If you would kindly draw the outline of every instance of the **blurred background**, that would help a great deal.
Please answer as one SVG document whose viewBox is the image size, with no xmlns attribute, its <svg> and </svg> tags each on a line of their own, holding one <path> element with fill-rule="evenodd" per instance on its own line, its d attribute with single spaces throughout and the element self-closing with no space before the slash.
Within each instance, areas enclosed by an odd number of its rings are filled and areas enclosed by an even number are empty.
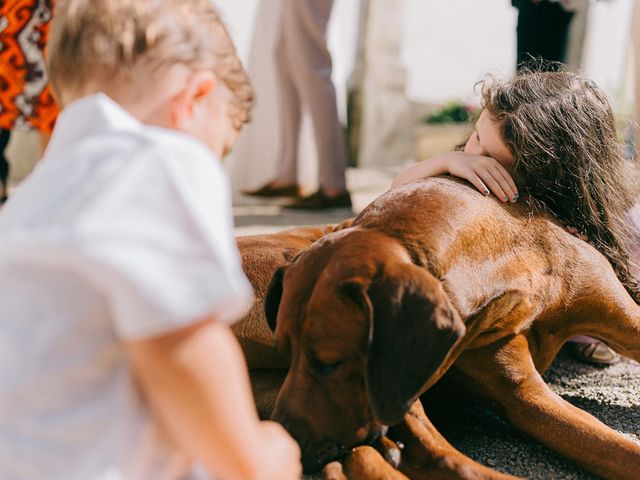
<svg viewBox="0 0 640 480">
<path fill-rule="evenodd" d="M 478 102 L 473 85 L 488 74 L 509 78 L 516 70 L 516 26 L 518 11 L 509 0 L 335 0 L 327 32 L 327 42 L 333 61 L 332 77 L 336 90 L 338 112 L 347 137 L 350 167 L 395 172 L 408 163 L 450 149 L 468 133 L 470 125 L 455 112 L 477 108 Z M 284 0 L 216 0 L 254 84 L 256 97 L 252 123 L 245 127 L 238 145 L 225 162 L 236 193 L 236 204 L 246 200 L 238 194 L 240 190 L 259 186 L 273 177 L 279 154 L 279 118 L 274 59 L 274 49 L 279 31 L 281 10 Z M 634 34 L 638 39 L 637 0 L 580 1 L 571 21 L 566 61 L 569 69 L 580 71 L 591 77 L 607 92 L 617 114 L 622 138 L 633 149 L 634 87 L 640 65 L 634 65 Z M 29 172 L 39 155 L 34 132 L 19 130 L 12 135 L 7 154 L 12 167 L 10 183 L 15 184 Z M 317 188 L 317 162 L 310 125 L 303 115 L 299 155 L 299 179 L 304 191 L 311 192 Z M 353 183 L 354 174 L 347 172 L 349 183 Z"/>
<path fill-rule="evenodd" d="M 341 120 L 347 129 L 352 164 L 361 167 L 403 165 L 410 161 L 448 150 L 463 137 L 468 129 L 466 125 L 422 123 L 426 115 L 452 102 L 467 106 L 477 105 L 478 100 L 473 91 L 474 84 L 488 73 L 507 78 L 515 72 L 517 11 L 508 0 L 453 0 L 449 1 L 419 0 L 335 0 L 327 35 L 328 46 L 333 58 L 333 77 Z M 253 79 L 257 98 L 253 116 L 254 122 L 244 132 L 240 143 L 226 163 L 236 188 L 255 187 L 270 177 L 278 153 L 277 110 L 272 57 L 282 0 L 219 0 L 218 4 L 236 41 L 241 56 Z M 578 8 L 571 22 L 567 52 L 567 63 L 570 69 L 582 71 L 604 88 L 621 118 L 622 130 L 627 128 L 625 121 L 632 117 L 634 81 L 632 32 L 634 0 L 588 1 Z M 313 147 L 301 149 L 301 174 L 303 186 L 312 191 L 314 187 Z M 309 144 L 313 141 L 308 129 L 303 128 L 303 142 Z"/>
</svg>

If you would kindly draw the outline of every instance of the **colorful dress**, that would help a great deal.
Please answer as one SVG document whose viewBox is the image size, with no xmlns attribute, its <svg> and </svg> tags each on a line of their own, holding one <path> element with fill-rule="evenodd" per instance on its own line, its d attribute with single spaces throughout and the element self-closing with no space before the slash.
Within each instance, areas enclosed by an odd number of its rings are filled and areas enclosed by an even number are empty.
<svg viewBox="0 0 640 480">
<path fill-rule="evenodd" d="M 54 0 L 0 0 L 0 129 L 11 129 L 16 126 L 28 126 L 50 134 L 54 124 L 58 110 L 51 93 L 45 68 L 44 51 Z"/>
</svg>

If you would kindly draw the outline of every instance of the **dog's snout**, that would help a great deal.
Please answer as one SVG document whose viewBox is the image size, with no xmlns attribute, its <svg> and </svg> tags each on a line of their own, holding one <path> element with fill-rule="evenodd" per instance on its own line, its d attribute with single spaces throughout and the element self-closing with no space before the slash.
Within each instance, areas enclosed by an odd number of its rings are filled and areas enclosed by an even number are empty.
<svg viewBox="0 0 640 480">
<path fill-rule="evenodd" d="M 334 460 L 339 459 L 345 455 L 348 450 L 343 446 L 333 441 L 327 439 L 325 440 L 309 443 L 302 450 L 302 462 L 304 472 L 308 474 L 317 472 L 328 463 Z"/>
<path fill-rule="evenodd" d="M 308 428 L 298 420 L 295 420 L 286 409 L 276 407 L 272 415 L 271 420 L 279 423 L 298 443 L 302 450 L 308 441 Z"/>
<path fill-rule="evenodd" d="M 281 404 L 277 404 L 273 411 L 271 416 L 271 420 L 277 422 L 283 426 L 291 435 L 292 433 L 292 425 L 291 416 L 285 407 L 284 409 Z"/>
<path fill-rule="evenodd" d="M 308 424 L 301 419 L 296 418 L 285 408 L 279 405 L 273 413 L 271 419 L 281 424 L 297 442 L 300 446 L 302 454 L 302 460 L 303 468 L 305 473 L 313 473 L 319 471 L 326 463 L 339 457 L 345 453 L 347 449 L 335 441 L 326 438 L 322 439 L 315 438 L 311 428 Z"/>
<path fill-rule="evenodd" d="M 301 443 L 300 441 L 295 434 L 295 432 L 290 421 L 286 418 L 281 415 L 276 415 L 278 416 L 272 416 L 271 420 L 272 420 L 278 423 L 300 444 Z"/>
</svg>

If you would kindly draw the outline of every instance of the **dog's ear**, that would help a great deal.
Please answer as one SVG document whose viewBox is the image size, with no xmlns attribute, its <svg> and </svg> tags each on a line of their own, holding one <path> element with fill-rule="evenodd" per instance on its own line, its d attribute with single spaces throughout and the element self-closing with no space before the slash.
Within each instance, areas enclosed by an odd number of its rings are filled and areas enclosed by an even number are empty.
<svg viewBox="0 0 640 480">
<path fill-rule="evenodd" d="M 439 281 L 423 269 L 413 265 L 393 265 L 371 283 L 367 289 L 365 298 L 369 302 L 370 316 L 369 349 L 366 370 L 366 383 L 371 407 L 376 418 L 386 425 L 393 425 L 400 422 L 427 382 L 437 371 L 447 358 L 448 354 L 465 332 L 465 327 Z"/>
<path fill-rule="evenodd" d="M 286 267 L 280 267 L 275 270 L 268 287 L 264 302 L 265 314 L 270 329 L 275 333 L 277 322 L 277 316 L 283 291 L 283 280 L 284 272 Z"/>
</svg>

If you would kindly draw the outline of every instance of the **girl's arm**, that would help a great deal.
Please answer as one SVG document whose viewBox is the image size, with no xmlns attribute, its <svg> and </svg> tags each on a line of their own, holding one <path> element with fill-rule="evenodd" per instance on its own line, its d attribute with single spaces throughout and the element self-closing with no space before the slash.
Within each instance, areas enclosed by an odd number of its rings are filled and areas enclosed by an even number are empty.
<svg viewBox="0 0 640 480">
<path fill-rule="evenodd" d="M 391 188 L 413 181 L 428 177 L 446 174 L 453 175 L 467 180 L 471 183 L 481 192 L 487 196 L 491 191 L 497 198 L 504 202 L 510 201 L 515 202 L 519 195 L 512 177 L 498 161 L 490 157 L 461 152 L 448 152 L 412 165 L 404 170 L 394 179 Z"/>
</svg>

